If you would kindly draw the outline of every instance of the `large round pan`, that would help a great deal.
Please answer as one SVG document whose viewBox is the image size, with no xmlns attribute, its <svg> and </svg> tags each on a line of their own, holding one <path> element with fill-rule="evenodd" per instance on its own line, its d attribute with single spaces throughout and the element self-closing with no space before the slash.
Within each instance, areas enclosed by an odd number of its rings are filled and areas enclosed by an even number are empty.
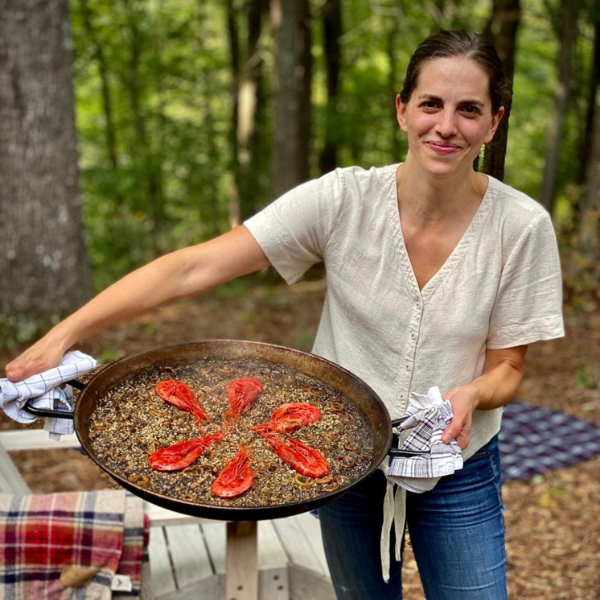
<svg viewBox="0 0 600 600">
<path fill-rule="evenodd" d="M 212 340 L 167 347 L 146 352 L 114 362 L 102 370 L 87 383 L 80 393 L 73 415 L 75 430 L 83 448 L 93 461 L 126 489 L 150 502 L 165 508 L 193 516 L 224 520 L 257 520 L 278 518 L 306 512 L 333 500 L 373 472 L 383 460 L 390 448 L 392 437 L 392 427 L 388 411 L 379 397 L 369 386 L 352 373 L 329 361 L 314 355 L 283 347 L 263 343 L 232 340 Z M 92 448 L 89 433 L 89 419 L 99 399 L 103 398 L 109 390 L 137 371 L 168 366 L 190 366 L 206 357 L 229 359 L 257 358 L 267 363 L 283 365 L 292 368 L 332 386 L 341 393 L 363 413 L 372 430 L 374 448 L 369 467 L 363 475 L 332 492 L 307 501 L 260 507 L 222 507 L 177 499 L 151 491 L 132 483 L 107 466 Z"/>
</svg>

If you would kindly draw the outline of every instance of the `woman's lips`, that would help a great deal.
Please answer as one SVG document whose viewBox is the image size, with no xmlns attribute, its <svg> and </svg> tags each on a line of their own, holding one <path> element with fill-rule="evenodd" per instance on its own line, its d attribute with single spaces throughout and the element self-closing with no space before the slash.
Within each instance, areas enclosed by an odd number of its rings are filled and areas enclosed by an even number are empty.
<svg viewBox="0 0 600 600">
<path fill-rule="evenodd" d="M 451 154 L 459 150 L 459 146 L 453 144 L 440 142 L 427 142 L 428 147 L 437 154 L 442 155 L 446 155 Z"/>
</svg>

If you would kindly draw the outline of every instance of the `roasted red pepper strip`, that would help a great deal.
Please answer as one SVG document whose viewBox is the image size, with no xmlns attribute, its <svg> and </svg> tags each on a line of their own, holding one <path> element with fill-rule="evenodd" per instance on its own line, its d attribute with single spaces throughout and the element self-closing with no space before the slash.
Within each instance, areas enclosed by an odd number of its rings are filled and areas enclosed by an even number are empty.
<svg viewBox="0 0 600 600">
<path fill-rule="evenodd" d="M 233 459 L 225 466 L 211 486 L 211 492 L 216 496 L 224 498 L 232 498 L 240 495 L 250 488 L 253 484 L 254 478 L 254 474 L 250 466 L 250 459 L 248 455 L 248 447 L 242 447 Z"/>
<path fill-rule="evenodd" d="M 167 380 L 159 383 L 156 387 L 157 394 L 166 401 L 191 413 L 194 417 L 198 426 L 202 420 L 209 419 L 207 414 L 191 390 L 182 382 L 174 380 Z"/>
<path fill-rule="evenodd" d="M 231 382 L 227 387 L 227 391 L 230 409 L 224 415 L 225 420 L 234 420 L 251 408 L 257 400 L 263 390 L 262 384 L 257 380 L 250 378 L 239 378 Z"/>
<path fill-rule="evenodd" d="M 150 466 L 156 470 L 169 471 L 182 469 L 192 464 L 202 453 L 204 449 L 221 440 L 229 433 L 225 430 L 220 430 L 215 433 L 210 435 L 185 441 L 168 447 L 162 448 L 153 453 L 149 458 Z"/>
</svg>

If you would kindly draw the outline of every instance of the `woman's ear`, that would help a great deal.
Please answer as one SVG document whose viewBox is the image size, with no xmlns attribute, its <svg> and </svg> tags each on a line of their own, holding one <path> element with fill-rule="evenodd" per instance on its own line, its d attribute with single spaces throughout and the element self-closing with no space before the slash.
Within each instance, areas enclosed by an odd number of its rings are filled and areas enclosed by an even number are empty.
<svg viewBox="0 0 600 600">
<path fill-rule="evenodd" d="M 406 127 L 406 106 L 403 104 L 399 93 L 396 97 L 396 114 L 399 125 L 402 131 L 406 132 L 407 128 Z"/>
<path fill-rule="evenodd" d="M 490 128 L 483 143 L 487 143 L 491 142 L 496 132 L 500 122 L 505 112 L 505 109 L 502 105 L 499 109 L 497 114 L 493 116 Z"/>
</svg>

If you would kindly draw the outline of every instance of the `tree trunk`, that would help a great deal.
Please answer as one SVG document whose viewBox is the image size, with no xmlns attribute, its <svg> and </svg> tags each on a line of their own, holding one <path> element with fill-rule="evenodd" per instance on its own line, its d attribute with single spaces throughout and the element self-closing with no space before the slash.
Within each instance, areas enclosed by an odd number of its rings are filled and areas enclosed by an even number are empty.
<svg viewBox="0 0 600 600">
<path fill-rule="evenodd" d="M 260 184 L 257 163 L 257 116 L 261 97 L 260 90 L 263 63 L 260 44 L 264 0 L 246 0 L 247 22 L 247 44 L 243 58 L 239 48 L 238 30 L 233 11 L 232 1 L 228 0 L 228 28 L 230 36 L 230 49 L 234 82 L 234 140 L 235 158 L 234 162 L 237 203 L 237 218 L 239 223 L 256 212 Z"/>
<path fill-rule="evenodd" d="M 391 155 L 393 161 L 399 161 L 401 149 L 401 131 L 397 123 L 397 119 L 395 103 L 395 98 L 401 88 L 402 83 L 398 65 L 397 54 L 398 41 L 400 30 L 401 7 L 397 5 L 390 17 L 390 25 L 388 29 L 387 44 L 387 52 L 389 60 L 389 70 L 388 87 L 390 95 L 390 118 L 393 125 L 390 129 L 391 143 Z"/>
<path fill-rule="evenodd" d="M 55 320 L 77 308 L 92 295 L 92 286 L 88 257 L 84 242 L 77 156 L 72 75 L 72 44 L 67 0 L 22 0 L 17 3 L 3 3 L 0 24 L 0 179 L 0 268 L 3 286 L 0 296 L 0 338 L 5 344 L 15 340 L 24 341 Z"/>
<path fill-rule="evenodd" d="M 493 44 L 497 50 L 503 65 L 505 75 L 509 83 L 508 97 L 505 106 L 505 112 L 492 142 L 485 146 L 482 171 L 500 180 L 504 179 L 505 165 L 505 159 L 507 147 L 509 123 L 512 101 L 512 94 L 514 74 L 517 32 L 520 19 L 520 0 L 494 0 L 492 14 L 484 34 Z"/>
<path fill-rule="evenodd" d="M 311 57 L 311 38 L 309 4 L 308 0 L 271 0 L 271 13 L 276 49 L 276 64 L 274 82 L 274 126 L 272 164 L 273 171 L 272 182 L 272 195 L 277 197 L 308 179 L 309 174 L 310 124 L 311 118 L 310 91 L 312 62 Z"/>
<path fill-rule="evenodd" d="M 231 96 L 232 100 L 230 141 L 231 145 L 231 166 L 233 173 L 234 185 L 228 201 L 229 223 L 232 228 L 237 226 L 241 223 L 240 206 L 240 196 L 242 187 L 239 160 L 238 135 L 238 120 L 240 77 L 240 64 L 239 35 L 236 11 L 232 0 L 226 0 L 226 11 L 231 71 Z"/>
<path fill-rule="evenodd" d="M 143 88 L 140 67 L 142 61 L 143 43 L 142 35 L 138 24 L 142 16 L 142 12 L 137 10 L 135 3 L 127 1 L 126 6 L 129 21 L 130 49 L 130 69 L 129 76 L 126 81 L 133 118 L 133 122 L 136 139 L 136 153 L 140 153 L 137 163 L 137 173 L 140 183 L 140 188 L 145 190 L 147 194 L 147 211 L 152 224 L 151 237 L 154 255 L 158 256 L 163 251 L 161 242 L 163 226 L 165 218 L 162 167 L 162 162 L 159 151 L 154 149 L 154 143 L 148 134 L 147 117 L 143 108 Z M 154 56 L 153 61 L 158 69 L 158 62 Z"/>
<path fill-rule="evenodd" d="M 325 136 L 325 142 L 319 159 L 320 173 L 324 174 L 336 169 L 338 160 L 338 146 L 335 133 L 336 127 L 337 104 L 341 63 L 341 47 L 339 42 L 342 32 L 341 0 L 327 0 L 322 8 L 324 50 L 327 79 L 327 102 Z"/>
<path fill-rule="evenodd" d="M 592 136 L 595 118 L 596 106 L 596 99 L 597 91 L 600 87 L 600 13 L 594 25 L 594 43 L 592 68 L 590 74 L 588 93 L 587 108 L 581 146 L 579 154 L 581 159 L 580 164 L 581 168 L 578 179 L 580 183 L 584 183 L 588 167 L 592 145 Z"/>
<path fill-rule="evenodd" d="M 589 159 L 587 165 L 586 176 L 583 196 L 580 208 L 582 217 L 579 219 L 578 248 L 591 270 L 597 269 L 600 262 L 600 88 L 596 90 L 595 105 L 595 114 Z M 595 290 L 599 289 L 596 281 Z"/>
<path fill-rule="evenodd" d="M 560 147 L 568 106 L 571 81 L 571 62 L 572 52 L 577 30 L 577 22 L 580 6 L 580 0 L 562 0 L 562 19 L 560 31 L 559 71 L 554 96 L 554 107 L 550 117 L 546 143 L 544 171 L 539 198 L 540 203 L 552 214 L 555 200 L 557 184 L 557 174 L 560 156 Z"/>
</svg>

